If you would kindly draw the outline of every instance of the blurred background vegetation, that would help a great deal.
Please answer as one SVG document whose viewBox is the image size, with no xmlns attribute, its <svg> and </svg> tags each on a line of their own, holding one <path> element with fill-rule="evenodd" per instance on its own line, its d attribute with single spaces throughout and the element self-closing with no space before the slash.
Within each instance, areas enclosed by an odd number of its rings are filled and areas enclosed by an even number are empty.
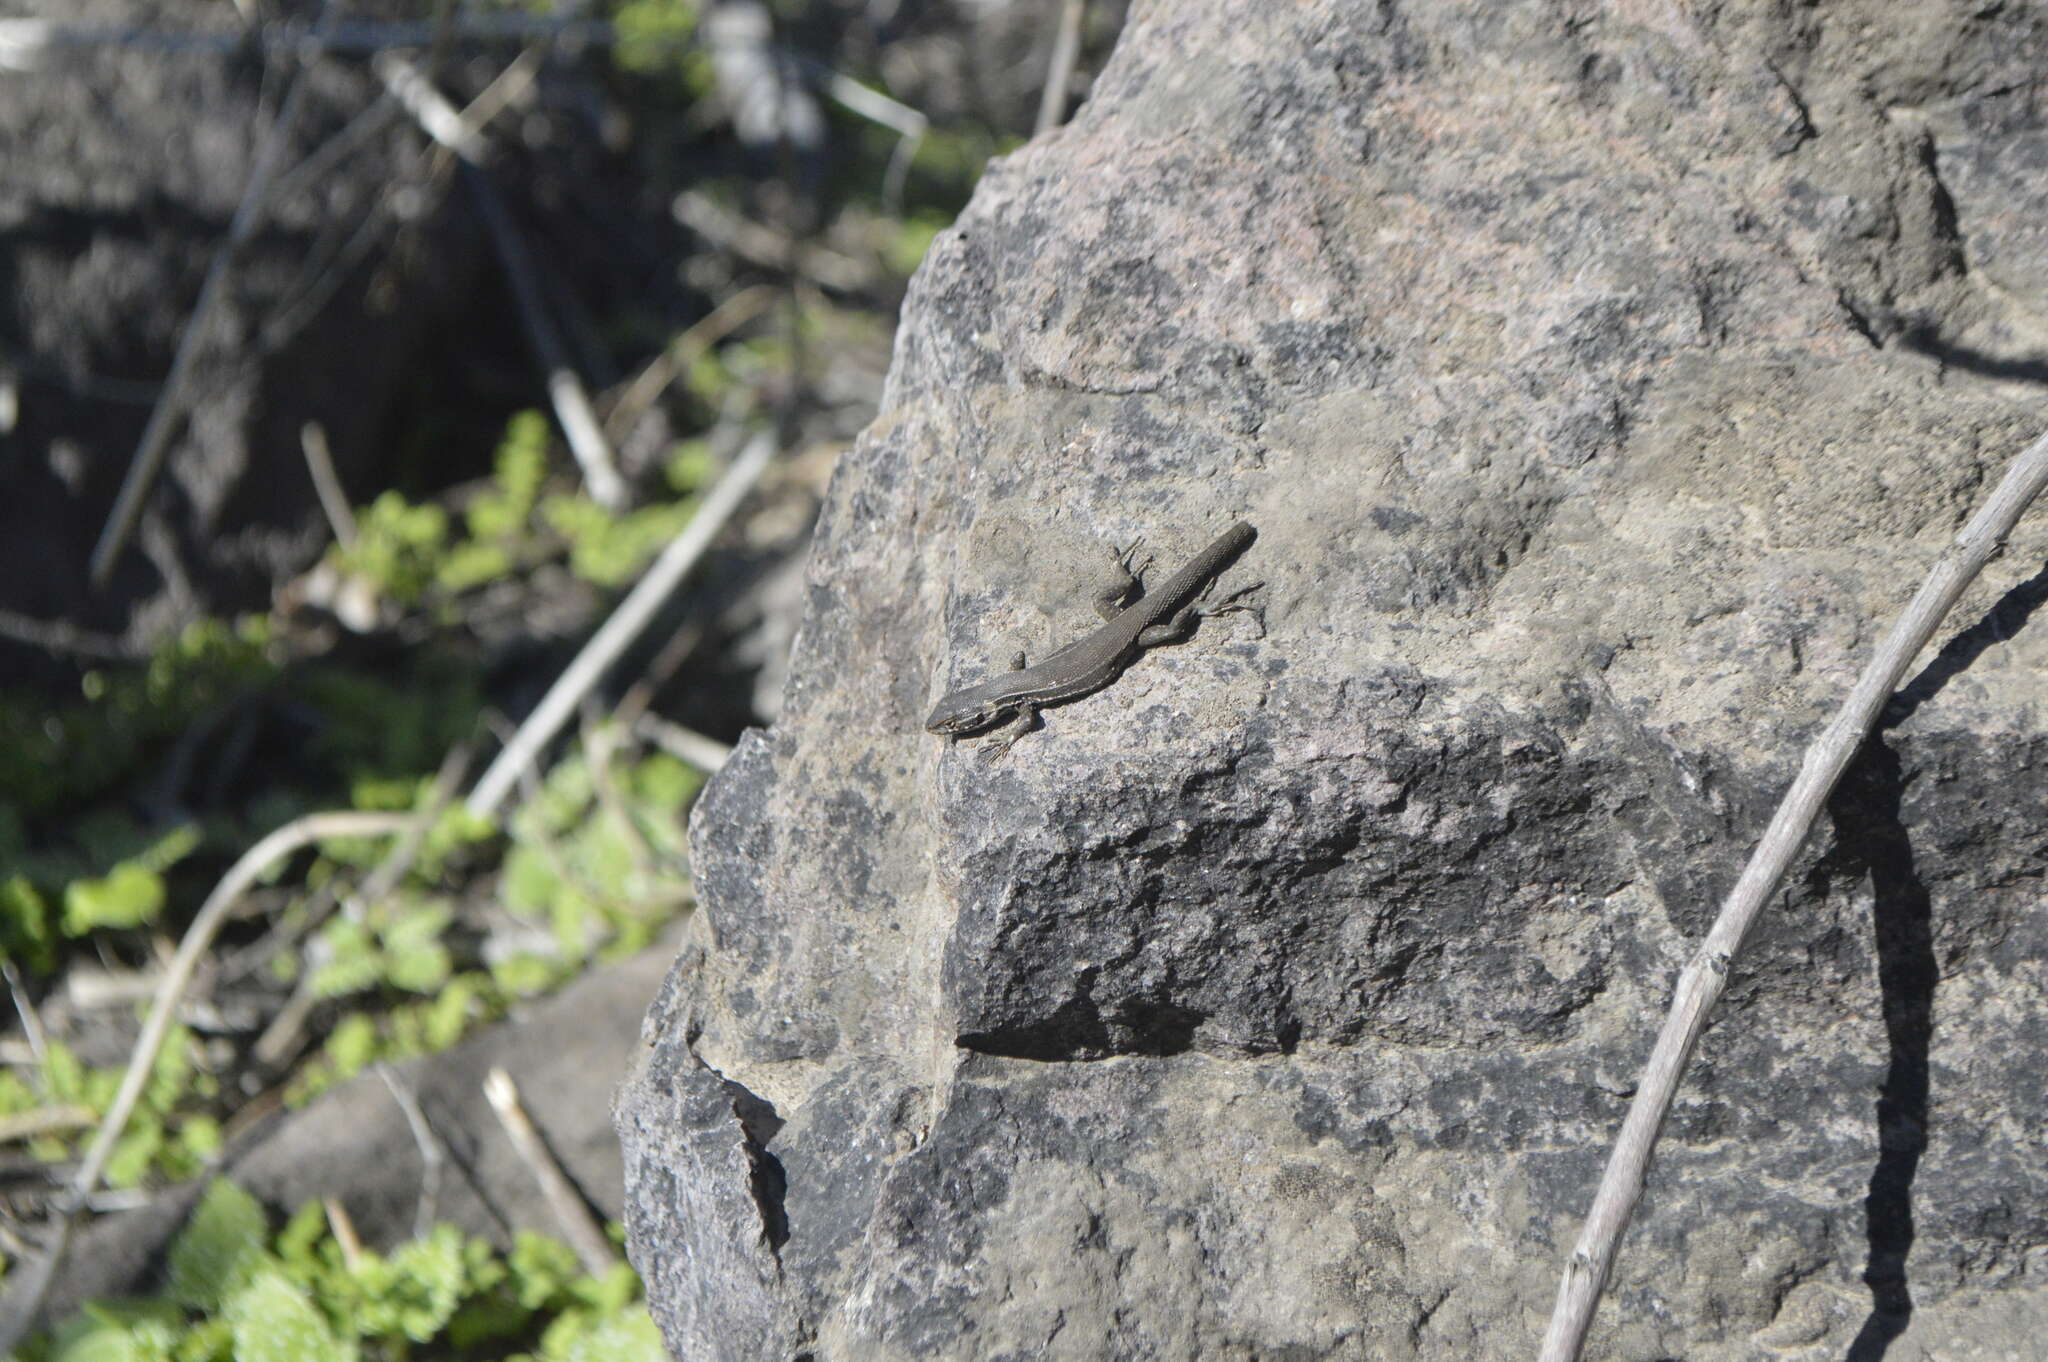
<svg viewBox="0 0 2048 1362">
<path fill-rule="evenodd" d="M 238 222 L 156 191 L 138 217 L 189 237 L 184 288 L 125 350 L 54 347 L 24 307 L 0 331 L 0 431 L 9 464 L 54 469 L 83 525 L 72 551 L 14 563 L 0 598 L 0 959 L 14 1014 L 0 1044 L 0 1284 L 16 1288 L 61 1238 L 57 1226 L 203 1179 L 246 1128 L 369 1069 L 445 1049 L 610 960 L 671 944 L 692 903 L 684 827 L 691 800 L 742 727 L 771 720 L 800 596 L 800 556 L 834 459 L 877 411 L 907 279 L 986 166 L 1084 95 L 1124 17 L 1111 0 L 645 0 L 331 4 L 313 0 L 101 0 L 0 22 L 0 91 L 16 110 L 55 106 L 98 78 L 105 110 L 133 97 L 137 72 L 171 71 L 200 95 L 241 90 L 258 110 L 220 173 Z M 631 1270 L 533 1233 L 485 1238 L 442 1224 L 380 1254 L 354 1241 L 341 1206 L 271 1208 L 222 1179 L 209 1187 L 148 1296 L 89 1305 L 24 1344 L 27 1358 L 660 1357 Z M 500 804 L 467 799 L 482 769 L 621 597 L 692 519 L 749 439 L 767 435 L 776 454 L 709 555 Z M 208 372 L 257 373 L 261 392 L 324 393 L 330 415 L 282 423 L 274 396 L 248 406 L 246 464 L 199 534 L 174 510 L 202 500 L 179 460 L 209 433 Z M 0 217 L 0 272 L 27 297 L 44 257 L 76 267 L 103 229 L 76 207 Z M 136 538 L 109 552 L 112 501 L 159 418 L 169 423 L 170 486 L 145 485 Z M 384 823 L 315 823 L 192 935 L 228 870 L 265 836 L 336 811 L 392 816 Z M 401 315 L 421 307 L 383 387 L 355 387 L 386 332 L 335 330 L 324 349 L 299 343 L 333 317 Z M 11 151 L 45 175 L 79 154 L 55 120 L 17 123 Z M 234 325 L 209 327 L 202 275 L 218 268 Z M 337 187 L 371 144 L 385 148 L 356 200 Z M 174 357 L 190 331 L 213 358 L 181 384 Z M 596 426 L 574 455 L 563 431 L 581 409 Z M 173 1024 L 153 1047 L 141 1021 L 155 1002 Z M 463 112 L 453 135 L 433 140 L 435 107 Z M 319 89 L 288 137 L 297 82 Z M 140 1084 L 128 1112 L 115 1099 L 132 1067 Z M 204 946 L 180 982 L 179 945 Z M 1062 18 L 1079 41 L 1062 69 Z"/>
</svg>

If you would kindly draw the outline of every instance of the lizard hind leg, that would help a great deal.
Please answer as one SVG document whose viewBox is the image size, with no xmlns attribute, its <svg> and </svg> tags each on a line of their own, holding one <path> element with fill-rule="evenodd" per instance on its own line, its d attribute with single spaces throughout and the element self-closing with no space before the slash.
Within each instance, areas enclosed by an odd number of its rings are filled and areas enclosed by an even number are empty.
<svg viewBox="0 0 2048 1362">
<path fill-rule="evenodd" d="M 1198 616 L 1206 618 L 1235 613 L 1247 613 L 1257 620 L 1259 627 L 1259 637 L 1264 638 L 1266 631 L 1262 605 L 1243 599 L 1266 586 L 1263 581 L 1254 582 L 1236 589 L 1212 601 L 1210 597 L 1216 584 L 1213 580 L 1192 608 Z"/>
<path fill-rule="evenodd" d="M 1265 635 L 1262 608 L 1240 599 L 1264 587 L 1264 582 L 1256 582 L 1237 589 L 1222 597 L 1210 600 L 1215 585 L 1213 581 L 1196 600 L 1178 610 L 1165 620 L 1142 631 L 1136 638 L 1141 647 L 1150 648 L 1183 641 L 1193 630 L 1198 620 L 1233 613 L 1249 613 L 1259 620 L 1261 636 Z"/>
<path fill-rule="evenodd" d="M 1108 549 L 1114 563 L 1103 586 L 1092 599 L 1098 616 L 1106 620 L 1114 620 L 1131 601 L 1134 594 L 1143 592 L 1143 576 L 1155 561 L 1149 553 L 1141 564 L 1136 561 L 1144 542 L 1138 539 L 1126 548 L 1119 549 L 1112 546 Z"/>
</svg>

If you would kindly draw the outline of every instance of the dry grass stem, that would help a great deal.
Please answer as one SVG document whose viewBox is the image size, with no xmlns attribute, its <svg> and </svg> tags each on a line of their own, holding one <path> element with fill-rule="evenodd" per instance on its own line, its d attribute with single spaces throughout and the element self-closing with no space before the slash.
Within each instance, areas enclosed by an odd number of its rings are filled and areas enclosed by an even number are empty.
<svg viewBox="0 0 2048 1362">
<path fill-rule="evenodd" d="M 530 1171 L 568 1241 L 588 1273 L 601 1278 L 618 1264 L 618 1255 L 607 1236 L 530 1121 L 521 1104 L 516 1083 L 502 1067 L 492 1067 L 483 1084 L 485 1095 L 522 1161 Z"/>
<path fill-rule="evenodd" d="M 687 764 L 707 773 L 716 772 L 731 756 L 733 749 L 722 742 L 656 715 L 643 714 L 634 723 L 633 730 L 636 735 L 655 744 Z"/>
<path fill-rule="evenodd" d="M 240 857 L 218 883 L 190 924 L 160 984 L 120 1085 L 85 1156 L 56 1205 L 54 1234 L 43 1258 L 23 1271 L 0 1319 L 0 1357 L 10 1354 L 27 1334 L 68 1247 L 75 1217 L 97 1191 L 98 1181 L 148 1081 L 181 1000 L 220 929 L 241 896 L 274 861 L 327 838 L 388 835 L 402 831 L 414 815 L 356 812 L 306 815 L 273 831 Z"/>
<path fill-rule="evenodd" d="M 305 52 L 264 142 L 224 239 L 211 261 L 197 300 L 176 345 L 172 362 L 90 562 L 89 576 L 94 587 L 104 587 L 140 518 L 145 503 L 159 476 L 170 439 L 183 413 L 184 392 L 208 322 L 224 297 L 234 261 L 261 224 L 269 189 L 300 116 L 310 84 L 303 77 L 320 53 L 318 37 Z M 322 30 L 334 14 L 331 2 L 322 8 Z"/>
<path fill-rule="evenodd" d="M 633 589 L 561 675 L 489 767 L 467 800 L 471 813 L 493 817 L 521 773 L 532 764 L 612 663 L 638 636 L 706 550 L 768 466 L 777 445 L 773 433 L 757 434 L 709 493 L 686 528 L 664 549 Z"/>
<path fill-rule="evenodd" d="M 357 531 L 356 521 L 334 464 L 324 429 L 319 422 L 308 421 L 301 428 L 302 451 L 319 500 L 338 544 L 346 547 L 354 543 Z"/>
<path fill-rule="evenodd" d="M 431 1230 L 438 1215 L 438 1199 L 442 1176 L 447 1159 L 442 1143 L 431 1127 L 410 1084 L 401 1079 L 390 1064 L 381 1061 L 374 1067 L 406 1119 L 422 1161 L 421 1189 L 414 1213 L 413 1235 L 415 1239 L 424 1239 Z"/>
<path fill-rule="evenodd" d="M 1042 135 L 1064 122 L 1073 73 L 1078 57 L 1085 0 L 1063 0 L 1062 6 L 1033 136 Z"/>
<path fill-rule="evenodd" d="M 237 956 L 229 965 L 239 972 L 266 962 L 315 931 L 334 907 L 343 904 L 359 919 L 366 908 L 387 897 L 416 862 L 427 837 L 455 795 L 467 771 L 472 751 L 466 743 L 450 751 L 443 759 L 428 799 L 421 809 L 400 816 L 409 820 L 390 852 L 345 900 L 330 892 L 316 895 L 300 918 L 287 927 L 280 923 L 257 944 L 261 954 Z M 320 999 L 313 986 L 314 971 L 303 970 L 291 996 L 252 1047 L 252 1059 L 263 1068 L 277 1068 L 298 1048 L 305 1023 Z"/>
<path fill-rule="evenodd" d="M 2022 513 L 2048 483 L 2048 436 L 2043 436 L 2017 457 L 1995 490 L 1935 563 L 1927 578 L 1876 651 L 1834 719 L 1806 752 L 1799 772 L 1698 951 L 1680 975 L 1670 1011 L 1647 1062 L 1577 1244 L 1567 1263 L 1540 1356 L 1541 1362 L 1571 1362 L 1578 1357 L 1622 1237 L 1639 1200 L 1653 1148 L 1684 1071 L 1746 933 L 1777 886 L 1836 783 L 1870 733 L 1884 705 L 1953 604 L 1999 548 Z"/>
<path fill-rule="evenodd" d="M 623 440 L 640 416 L 713 345 L 772 306 L 782 294 L 778 287 L 757 283 L 727 298 L 675 337 L 629 384 L 616 400 L 606 423 L 607 434 L 615 441 Z"/>
<path fill-rule="evenodd" d="M 556 418 L 593 499 L 608 510 L 622 510 L 630 494 L 587 392 L 550 317 L 532 258 L 518 229 L 488 173 L 489 147 L 482 135 L 407 59 L 386 53 L 372 64 L 387 88 L 431 139 L 460 158 L 467 186 L 509 282 L 530 345 L 543 372 Z"/>
</svg>

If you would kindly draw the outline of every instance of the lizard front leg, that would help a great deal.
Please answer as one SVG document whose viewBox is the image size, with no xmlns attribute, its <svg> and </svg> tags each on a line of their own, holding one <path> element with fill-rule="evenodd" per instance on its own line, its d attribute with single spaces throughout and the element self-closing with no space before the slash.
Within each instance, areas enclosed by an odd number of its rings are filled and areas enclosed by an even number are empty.
<svg viewBox="0 0 2048 1362">
<path fill-rule="evenodd" d="M 991 762 L 1001 761 L 1017 739 L 1037 724 L 1038 706 L 1029 702 L 1019 703 L 1014 719 L 1002 727 L 993 731 L 978 751 L 980 759 Z"/>
</svg>

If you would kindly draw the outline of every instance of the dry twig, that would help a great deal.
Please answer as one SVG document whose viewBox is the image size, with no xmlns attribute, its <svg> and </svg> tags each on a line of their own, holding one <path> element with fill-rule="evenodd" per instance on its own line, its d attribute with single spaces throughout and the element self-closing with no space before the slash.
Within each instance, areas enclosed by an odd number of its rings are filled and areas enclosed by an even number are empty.
<svg viewBox="0 0 2048 1362">
<path fill-rule="evenodd" d="M 717 740 L 657 715 L 641 714 L 631 728 L 635 735 L 652 742 L 685 763 L 707 773 L 717 772 L 731 756 L 733 748 Z"/>
<path fill-rule="evenodd" d="M 589 1274 L 600 1278 L 618 1264 L 616 1250 L 533 1126 L 521 1104 L 516 1083 L 502 1067 L 492 1067 L 483 1085 L 485 1095 L 520 1157 L 533 1176 L 563 1232 Z"/>
<path fill-rule="evenodd" d="M 90 632 L 61 620 L 42 620 L 10 610 L 0 609 L 0 636 L 52 652 L 103 661 L 131 662 L 140 660 L 148 654 L 118 637 Z"/>
<path fill-rule="evenodd" d="M 605 426 L 608 436 L 615 441 L 623 440 L 639 417 L 714 344 L 767 309 L 782 295 L 780 289 L 759 283 L 730 296 L 675 337 L 628 385 L 614 404 Z"/>
<path fill-rule="evenodd" d="M 878 275 L 878 268 L 830 248 L 809 244 L 782 230 L 750 220 L 716 202 L 707 194 L 692 189 L 678 193 L 671 207 L 676 220 L 710 242 L 755 265 L 807 277 L 828 288 L 851 293 L 869 286 Z"/>
<path fill-rule="evenodd" d="M 195 916 L 159 986 L 119 1087 L 88 1150 L 56 1205 L 54 1233 L 44 1258 L 24 1271 L 0 1323 L 0 1356 L 9 1355 L 25 1337 L 66 1252 L 76 1216 L 96 1193 L 98 1181 L 147 1083 L 185 991 L 237 900 L 273 862 L 306 846 L 327 838 L 387 835 L 402 831 L 413 815 L 345 812 L 312 814 L 293 821 L 265 836 L 229 869 Z"/>
<path fill-rule="evenodd" d="M 225 238 L 213 257 L 196 303 L 177 344 L 170 367 L 90 563 L 90 580 L 95 587 L 104 587 L 133 531 L 162 467 L 171 436 L 183 412 L 184 391 L 208 320 L 223 298 L 235 258 L 255 234 L 269 199 L 268 190 L 299 118 L 309 85 L 304 76 L 319 54 L 321 38 L 317 33 L 301 62 L 256 161 Z M 323 8 L 322 31 L 335 13 L 331 2 Z"/>
<path fill-rule="evenodd" d="M 1081 26 L 1086 0 L 1063 0 L 1062 7 L 1035 128 L 1034 135 L 1043 135 L 1064 121 L 1070 86 L 1079 51 Z"/>
<path fill-rule="evenodd" d="M 13 961 L 0 952 L 0 977 L 4 977 L 16 1012 L 21 1022 L 25 1038 L 37 1064 L 47 1063 L 47 1037 L 38 1012 Z"/>
<path fill-rule="evenodd" d="M 1838 780 L 1868 736 L 1886 701 L 1949 609 L 2001 545 L 2024 510 L 2048 483 L 2048 436 L 2041 437 L 2015 460 L 1996 489 L 1949 545 L 1867 665 L 1836 716 L 1807 751 L 1798 774 L 1698 951 L 1680 974 L 1672 1005 L 1648 1060 L 1575 1249 L 1568 1260 L 1540 1356 L 1542 1362 L 1573 1362 L 1579 1354 L 1622 1236 L 1639 1201 L 1653 1146 L 1672 1104 L 1678 1084 L 1747 931 L 1775 889 Z"/>
<path fill-rule="evenodd" d="M 390 894 L 417 860 L 430 832 L 454 797 L 466 773 L 472 753 L 469 744 L 460 744 L 444 757 L 424 806 L 403 816 L 407 825 L 389 853 L 344 901 L 355 917 Z M 297 1047 L 305 1022 L 320 999 L 313 986 L 314 971 L 303 971 L 291 996 L 263 1032 L 252 1049 L 252 1059 L 263 1067 L 278 1067 Z M 253 968 L 312 933 L 341 900 L 332 891 L 316 896 L 296 922 L 274 928 L 252 949 L 257 954 L 237 956 L 230 964 L 237 970 Z"/>
<path fill-rule="evenodd" d="M 91 1127 L 98 1118 L 93 1109 L 82 1104 L 66 1104 L 39 1108 L 0 1117 L 0 1143 Z"/>
<path fill-rule="evenodd" d="M 443 1146 L 427 1119 L 410 1084 L 399 1077 L 390 1064 L 380 1061 L 374 1067 L 406 1119 L 422 1161 L 421 1191 L 415 1209 L 413 1233 L 415 1239 L 425 1239 L 438 1216 L 438 1197 L 446 1156 Z"/>
<path fill-rule="evenodd" d="M 620 510 L 628 503 L 629 491 L 582 382 L 569 361 L 567 351 L 548 313 L 530 254 L 488 173 L 489 146 L 474 126 L 429 84 L 424 75 L 405 58 L 386 54 L 372 64 L 387 88 L 431 139 L 460 158 L 466 182 L 510 285 L 530 344 L 541 367 L 557 419 L 593 499 L 608 510 Z"/>
<path fill-rule="evenodd" d="M 925 115 L 836 71 L 825 71 L 825 87 L 828 94 L 846 109 L 898 133 L 898 141 L 885 172 L 882 199 L 883 212 L 890 217 L 900 216 L 902 195 L 910 166 L 930 125 Z"/>
<path fill-rule="evenodd" d="M 624 600 L 554 684 L 484 774 L 468 799 L 469 811 L 483 817 L 493 816 L 523 769 L 529 767 L 586 694 L 639 633 L 704 552 L 767 467 L 777 445 L 772 433 L 764 432 L 756 436 L 708 494 L 687 527 L 663 551 Z"/>
<path fill-rule="evenodd" d="M 354 543 L 357 532 L 356 520 L 337 472 L 323 426 L 318 421 L 308 421 L 301 428 L 302 450 L 318 497 L 338 544 L 346 547 Z"/>
</svg>

